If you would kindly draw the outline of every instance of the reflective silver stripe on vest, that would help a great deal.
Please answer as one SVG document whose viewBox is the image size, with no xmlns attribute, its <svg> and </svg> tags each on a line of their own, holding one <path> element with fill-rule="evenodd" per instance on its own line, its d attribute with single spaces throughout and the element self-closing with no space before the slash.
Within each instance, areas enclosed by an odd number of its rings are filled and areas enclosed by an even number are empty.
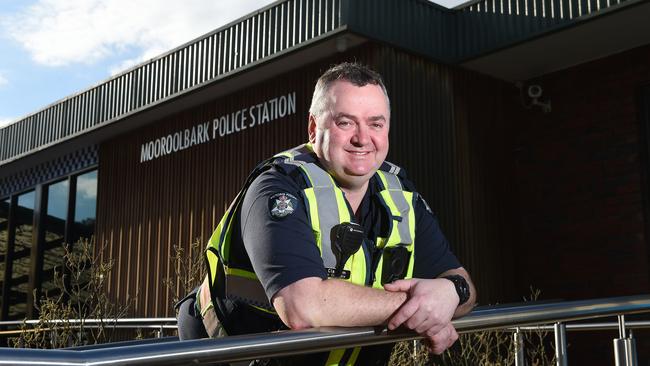
<svg viewBox="0 0 650 366">
<path fill-rule="evenodd" d="M 331 248 L 330 234 L 331 228 L 340 223 L 339 210 L 337 204 L 335 189 L 333 180 L 327 172 L 314 163 L 309 163 L 301 161 L 286 159 L 284 163 L 295 165 L 304 171 L 308 176 L 312 186 L 316 200 L 319 223 L 321 231 L 321 254 L 325 268 L 335 268 L 336 264 L 336 260 Z"/>
<path fill-rule="evenodd" d="M 290 159 L 285 159 L 284 163 L 294 165 L 299 167 L 303 169 L 308 175 L 311 183 L 313 187 L 328 187 L 333 188 L 333 184 L 332 179 L 328 173 L 313 163 L 308 163 L 303 161 Z"/>
<path fill-rule="evenodd" d="M 332 227 L 340 223 L 339 211 L 338 209 L 336 196 L 334 188 L 330 186 L 331 187 L 314 187 L 314 193 L 316 197 L 320 228 L 321 232 L 321 248 L 323 263 L 326 268 L 335 268 L 336 264 L 336 260 L 331 248 L 331 244 L 330 235 Z"/>
<path fill-rule="evenodd" d="M 388 187 L 384 187 L 388 190 L 391 197 L 401 215 L 401 221 L 397 221 L 398 230 L 402 244 L 411 244 L 413 241 L 410 233 L 409 214 L 410 206 L 403 193 L 403 187 L 397 176 L 393 174 L 384 174 L 385 179 Z M 389 163 L 393 166 L 393 164 Z M 398 171 L 399 167 L 397 167 Z"/>
<path fill-rule="evenodd" d="M 313 189 L 316 200 L 319 224 L 321 231 L 321 255 L 325 268 L 334 268 L 336 265 L 336 259 L 331 249 L 330 232 L 332 227 L 340 223 L 339 211 L 338 209 L 334 183 L 330 175 L 316 164 L 292 159 L 297 155 L 310 152 L 304 144 L 299 147 L 286 152 L 292 156 L 284 160 L 284 163 L 297 166 L 306 173 Z"/>
</svg>

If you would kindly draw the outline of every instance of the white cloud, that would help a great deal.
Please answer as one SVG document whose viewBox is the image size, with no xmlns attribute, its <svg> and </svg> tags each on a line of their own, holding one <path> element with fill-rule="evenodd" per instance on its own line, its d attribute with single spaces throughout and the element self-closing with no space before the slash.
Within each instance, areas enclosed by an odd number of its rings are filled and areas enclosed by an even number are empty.
<svg viewBox="0 0 650 366">
<path fill-rule="evenodd" d="M 88 176 L 82 176 L 84 175 L 78 177 L 77 184 L 77 189 L 81 194 L 82 198 L 96 198 L 97 192 L 97 179 L 96 175 Z"/>
<path fill-rule="evenodd" d="M 6 17 L 2 22 L 6 32 L 23 46 L 37 63 L 50 66 L 59 66 L 77 63 L 94 63 L 112 55 L 129 50 L 136 50 L 140 55 L 126 63 L 120 63 L 119 67 L 130 66 L 190 40 L 271 2 L 271 0 L 242 0 L 234 1 L 194 0 L 37 0 L 35 4 L 10 17 Z"/>
<path fill-rule="evenodd" d="M 0 128 L 2 128 L 16 121 L 16 119 L 14 118 L 0 117 Z"/>
<path fill-rule="evenodd" d="M 123 60 L 116 65 L 113 65 L 110 69 L 110 74 L 113 75 L 117 74 L 122 71 L 138 64 L 149 59 L 151 59 L 167 51 L 174 47 L 162 48 L 157 48 L 153 47 L 145 50 L 137 57 Z"/>
</svg>

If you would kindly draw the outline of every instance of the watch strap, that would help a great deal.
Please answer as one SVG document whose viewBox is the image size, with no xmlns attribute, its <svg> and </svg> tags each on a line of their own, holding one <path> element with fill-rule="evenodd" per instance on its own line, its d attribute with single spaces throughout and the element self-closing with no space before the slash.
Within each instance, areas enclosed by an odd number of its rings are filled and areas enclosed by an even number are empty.
<svg viewBox="0 0 650 366">
<path fill-rule="evenodd" d="M 460 275 L 449 275 L 441 277 L 450 280 L 454 285 L 457 293 L 459 297 L 459 306 L 462 305 L 468 301 L 470 297 L 470 288 L 468 283 L 464 277 Z"/>
</svg>

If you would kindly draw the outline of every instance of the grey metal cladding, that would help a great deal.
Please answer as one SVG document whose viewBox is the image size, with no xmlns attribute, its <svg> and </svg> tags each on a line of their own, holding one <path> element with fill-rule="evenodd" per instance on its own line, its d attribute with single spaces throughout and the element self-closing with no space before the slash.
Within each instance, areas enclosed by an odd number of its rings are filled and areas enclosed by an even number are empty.
<svg viewBox="0 0 650 366">
<path fill-rule="evenodd" d="M 458 48 L 454 62 L 470 59 L 490 51 L 523 41 L 536 35 L 552 31 L 575 23 L 581 18 L 585 19 L 591 16 L 606 12 L 625 5 L 640 2 L 635 0 L 476 0 L 458 7 L 458 37 L 461 41 L 457 42 Z"/>
</svg>

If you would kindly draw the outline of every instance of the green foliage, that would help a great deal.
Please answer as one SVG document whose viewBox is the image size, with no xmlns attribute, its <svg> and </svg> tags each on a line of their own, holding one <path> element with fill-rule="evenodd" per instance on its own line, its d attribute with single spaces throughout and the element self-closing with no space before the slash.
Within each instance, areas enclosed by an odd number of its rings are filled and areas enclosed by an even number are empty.
<svg viewBox="0 0 650 366">
<path fill-rule="evenodd" d="M 53 281 L 55 289 L 49 293 L 44 293 L 38 301 L 36 306 L 39 313 L 38 323 L 32 326 L 23 321 L 20 336 L 9 339 L 9 345 L 15 347 L 38 348 L 57 348 L 109 342 L 114 331 L 113 321 L 126 315 L 132 301 L 127 301 L 126 305 L 116 304 L 109 300 L 106 281 L 113 267 L 113 261 L 104 261 L 94 255 L 94 240 L 82 239 L 73 246 L 64 245 L 63 266 L 55 268 Z M 99 324 L 86 324 L 87 319 L 99 319 Z M 73 323 L 71 319 L 79 319 L 80 323 Z"/>
</svg>

